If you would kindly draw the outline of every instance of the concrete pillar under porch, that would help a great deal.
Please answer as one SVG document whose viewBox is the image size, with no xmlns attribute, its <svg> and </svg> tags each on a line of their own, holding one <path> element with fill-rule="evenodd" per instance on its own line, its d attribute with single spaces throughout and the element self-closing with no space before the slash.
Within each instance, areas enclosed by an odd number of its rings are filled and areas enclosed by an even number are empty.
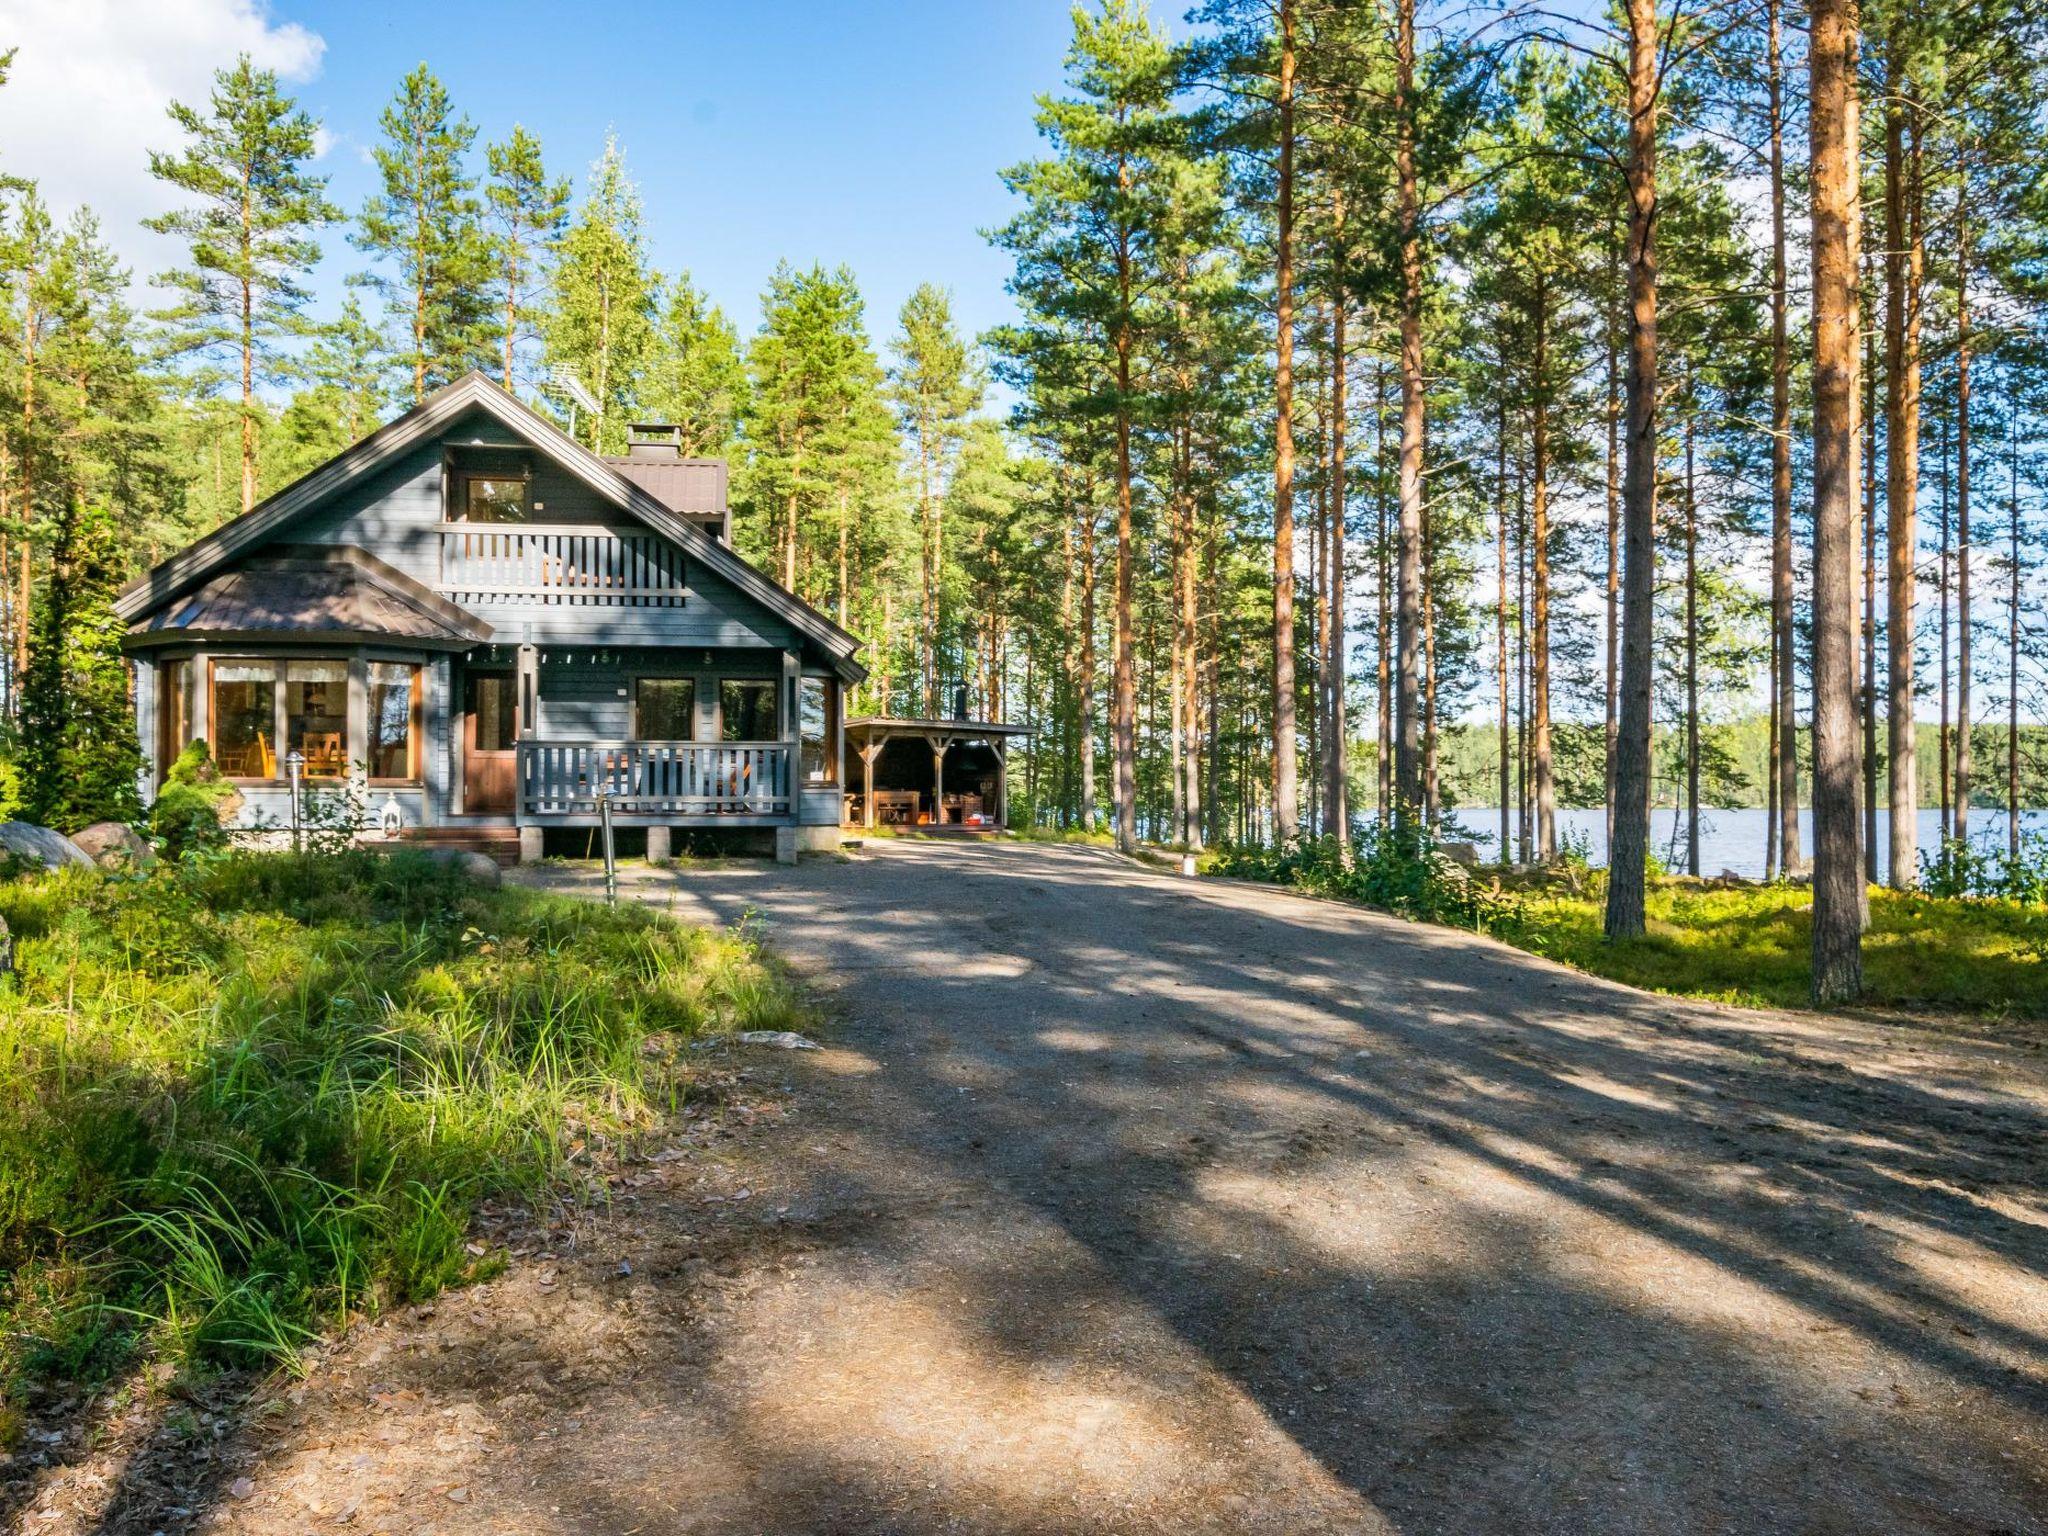
<svg viewBox="0 0 2048 1536">
<path fill-rule="evenodd" d="M 672 856 L 672 829 L 665 825 L 650 825 L 646 830 L 646 859 L 649 864 L 659 866 L 668 864 Z"/>
<path fill-rule="evenodd" d="M 538 862 L 543 856 L 543 828 L 537 825 L 525 824 L 518 827 L 519 841 L 519 863 L 525 864 Z"/>
</svg>

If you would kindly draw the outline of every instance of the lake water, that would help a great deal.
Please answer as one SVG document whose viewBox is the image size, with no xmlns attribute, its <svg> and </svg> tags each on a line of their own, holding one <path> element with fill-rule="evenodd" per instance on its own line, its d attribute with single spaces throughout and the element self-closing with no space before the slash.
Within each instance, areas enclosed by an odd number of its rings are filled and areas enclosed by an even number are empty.
<svg viewBox="0 0 2048 1536">
<path fill-rule="evenodd" d="M 1701 873 L 1711 877 L 1727 871 L 1749 878 L 1761 878 L 1764 870 L 1767 811 L 1763 809 L 1720 809 L 1701 812 Z M 1558 840 L 1584 835 L 1590 845 L 1592 863 L 1606 863 L 1605 812 L 1598 809 L 1561 809 L 1557 814 Z M 1674 809 L 1653 809 L 1651 816 L 1651 848 L 1672 870 L 1682 869 L 1684 856 L 1684 817 Z M 1484 857 L 1492 859 L 1499 826 L 1498 808 L 1457 810 L 1456 825 L 1469 831 Z M 2007 827 L 2003 810 L 1973 809 L 1970 822 L 1972 844 L 1997 851 L 2006 847 Z M 1923 854 L 1940 846 L 1942 814 L 1935 808 L 1919 812 L 1918 844 Z M 1888 868 L 1889 816 L 1881 809 L 1877 818 L 1877 849 L 1881 879 Z M 2021 811 L 2022 834 L 2048 834 L 2048 810 Z M 1811 812 L 1801 811 L 1802 851 L 1810 860 L 1812 849 Z"/>
</svg>

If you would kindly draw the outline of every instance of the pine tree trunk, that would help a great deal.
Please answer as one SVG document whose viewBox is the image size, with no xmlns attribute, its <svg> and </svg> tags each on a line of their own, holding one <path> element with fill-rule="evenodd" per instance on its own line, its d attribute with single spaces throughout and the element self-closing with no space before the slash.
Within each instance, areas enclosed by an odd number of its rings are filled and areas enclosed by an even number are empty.
<svg viewBox="0 0 2048 1536">
<path fill-rule="evenodd" d="M 1117 488 L 1117 531 L 1114 606 L 1113 700 L 1115 837 L 1119 850 L 1134 854 L 1138 842 L 1135 769 L 1136 693 L 1133 617 L 1134 585 L 1133 509 L 1130 416 L 1127 407 L 1120 405 L 1116 418 Z M 1118 384 L 1121 401 L 1129 401 L 1130 375 L 1128 336 L 1119 341 Z"/>
<path fill-rule="evenodd" d="M 2008 604 L 2007 768 L 2008 854 L 2016 860 L 2020 854 L 2019 679 L 2022 585 L 2020 500 L 2019 495 L 2018 411 L 2016 402 L 2007 410 L 2011 425 L 2011 487 L 2009 509 L 2009 554 L 2012 581 Z"/>
<path fill-rule="evenodd" d="M 1611 849 L 1614 827 L 1618 730 L 1621 557 L 1621 455 L 1620 451 L 1621 371 L 1613 302 L 1606 315 L 1605 498 L 1606 520 L 1604 714 L 1604 811 L 1606 839 Z M 1621 243 L 1609 227 L 1610 291 L 1615 301 L 1621 296 L 1620 269 Z"/>
<path fill-rule="evenodd" d="M 1548 497 L 1549 423 L 1547 404 L 1547 285 L 1540 269 L 1534 278 L 1534 340 L 1532 405 L 1531 568 L 1532 592 L 1531 624 L 1533 713 L 1531 750 L 1535 817 L 1535 858 L 1545 866 L 1556 859 L 1555 794 L 1550 701 L 1549 641 L 1550 594 Z"/>
<path fill-rule="evenodd" d="M 1273 788 L 1276 843 L 1286 843 L 1298 835 L 1294 629 L 1293 422 L 1294 271 L 1293 266 L 1295 19 L 1294 0 L 1279 0 L 1278 179 L 1276 202 L 1276 321 L 1273 645 L 1274 649 Z"/>
<path fill-rule="evenodd" d="M 1324 791 L 1325 823 L 1349 851 L 1349 823 L 1346 700 L 1346 434 L 1347 388 L 1346 365 L 1346 302 L 1341 293 L 1335 303 L 1332 320 L 1332 368 L 1330 401 L 1329 552 L 1327 561 L 1325 608 L 1329 638 L 1324 659 L 1324 675 L 1327 679 L 1324 729 L 1326 781 Z M 1341 200 L 1337 218 L 1341 230 Z"/>
<path fill-rule="evenodd" d="M 1813 996 L 1820 1005 L 1852 999 L 1861 992 L 1862 882 L 1854 706 L 1857 679 L 1854 634 L 1858 297 L 1856 256 L 1858 205 L 1854 0 L 1812 0 L 1809 59 L 1814 333 L 1814 583 L 1813 666 L 1814 805 Z"/>
<path fill-rule="evenodd" d="M 1395 707 L 1395 815 L 1412 818 L 1424 800 L 1421 692 L 1423 687 L 1423 442 L 1425 407 L 1421 328 L 1422 279 L 1414 118 L 1415 0 L 1396 0 L 1396 160 L 1400 282 L 1399 321 L 1401 412 L 1398 472 L 1396 611 L 1397 676 Z"/>
<path fill-rule="evenodd" d="M 1512 856 L 1511 827 L 1511 759 L 1512 737 L 1510 711 L 1511 654 L 1508 642 L 1508 519 L 1507 456 L 1508 448 L 1506 391 L 1499 392 L 1497 407 L 1496 552 L 1496 622 L 1498 750 L 1498 846 L 1500 862 L 1507 864 Z"/>
<path fill-rule="evenodd" d="M 1915 737 L 1915 611 L 1921 374 L 1919 349 L 1924 255 L 1921 207 L 1921 156 L 1917 123 L 1908 125 L 1913 83 L 1899 63 L 1899 14 L 1893 13 L 1886 124 L 1887 322 L 1886 340 L 1887 556 L 1887 659 L 1889 751 L 1889 884 L 1896 890 L 1917 885 L 1917 745 Z"/>
<path fill-rule="evenodd" d="M 1776 787 L 1778 870 L 1788 878 L 1804 871 L 1799 822 L 1797 687 L 1792 512 L 1792 467 L 1788 273 L 1780 0 L 1769 0 L 1768 55 L 1772 229 L 1771 359 L 1772 567 L 1771 601 L 1774 642 L 1775 749 L 1772 770 Z"/>
<path fill-rule="evenodd" d="M 1877 598 L 1877 545 L 1878 509 L 1877 422 L 1875 326 L 1865 331 L 1862 409 L 1859 420 L 1863 445 L 1863 513 L 1861 523 L 1862 642 L 1863 648 L 1859 680 L 1862 711 L 1863 755 L 1862 811 L 1866 885 L 1879 882 L 1877 817 L 1880 746 L 1877 698 L 1878 607 Z"/>
<path fill-rule="evenodd" d="M 246 515 L 254 506 L 257 481 L 256 404 L 254 392 L 255 351 L 254 328 L 254 295 L 253 214 L 249 181 L 245 166 L 240 209 L 240 259 L 243 275 L 240 286 L 241 440 L 241 511 Z"/>
<path fill-rule="evenodd" d="M 1092 502 L 1092 484 L 1087 490 L 1081 545 L 1082 585 L 1081 614 L 1081 643 L 1077 684 L 1078 706 L 1078 737 L 1081 825 L 1086 831 L 1095 831 L 1095 714 L 1094 693 L 1096 674 L 1096 557 L 1097 515 Z"/>
<path fill-rule="evenodd" d="M 1956 483 L 1957 491 L 1956 550 L 1957 683 L 1952 836 L 1960 843 L 1968 839 L 1972 769 L 1972 672 L 1973 658 L 1971 599 L 1971 382 L 1970 245 L 1967 209 L 1969 190 L 1965 156 L 1958 197 L 1957 224 L 1957 282 Z"/>
<path fill-rule="evenodd" d="M 1392 574 L 1388 507 L 1384 493 L 1385 479 L 1387 395 L 1385 366 L 1382 362 L 1375 369 L 1375 448 L 1374 471 L 1376 623 L 1376 816 L 1382 828 L 1390 816 L 1393 799 L 1392 648 L 1390 599 Z"/>
<path fill-rule="evenodd" d="M 1700 763 L 1698 576 L 1697 556 L 1698 532 L 1695 468 L 1695 406 L 1687 379 L 1687 412 L 1684 430 L 1685 516 L 1685 782 L 1687 825 L 1687 873 L 1696 878 L 1702 874 L 1700 836 Z"/>
<path fill-rule="evenodd" d="M 1651 780 L 1650 746 L 1657 456 L 1657 267 L 1655 237 L 1657 206 L 1657 119 L 1659 27 L 1655 0 L 1628 0 L 1628 287 L 1631 324 L 1627 384 L 1627 453 L 1624 475 L 1622 675 L 1605 932 L 1610 939 L 1638 937 L 1645 928 L 1645 883 Z"/>
</svg>

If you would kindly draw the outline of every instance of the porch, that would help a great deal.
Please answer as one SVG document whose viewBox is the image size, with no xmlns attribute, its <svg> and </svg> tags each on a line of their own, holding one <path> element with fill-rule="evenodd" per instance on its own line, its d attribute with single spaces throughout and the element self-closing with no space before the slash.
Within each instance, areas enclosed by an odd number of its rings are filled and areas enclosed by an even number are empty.
<svg viewBox="0 0 2048 1536">
<path fill-rule="evenodd" d="M 996 832 L 1007 829 L 1007 760 L 1010 741 L 1029 734 L 1029 727 L 976 720 L 868 716 L 846 721 L 843 781 L 850 787 L 842 802 L 842 825 L 851 828 L 905 827 L 942 831 Z"/>
</svg>

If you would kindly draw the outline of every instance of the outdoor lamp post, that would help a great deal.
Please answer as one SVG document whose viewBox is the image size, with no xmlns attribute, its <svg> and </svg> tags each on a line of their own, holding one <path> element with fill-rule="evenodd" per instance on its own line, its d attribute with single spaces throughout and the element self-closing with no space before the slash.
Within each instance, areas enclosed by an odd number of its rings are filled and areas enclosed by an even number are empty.
<svg viewBox="0 0 2048 1536">
<path fill-rule="evenodd" d="M 291 801 L 291 822 L 294 852 L 302 851 L 300 789 L 305 759 L 301 751 L 294 749 L 287 755 L 286 762 L 289 777 Z"/>
</svg>

